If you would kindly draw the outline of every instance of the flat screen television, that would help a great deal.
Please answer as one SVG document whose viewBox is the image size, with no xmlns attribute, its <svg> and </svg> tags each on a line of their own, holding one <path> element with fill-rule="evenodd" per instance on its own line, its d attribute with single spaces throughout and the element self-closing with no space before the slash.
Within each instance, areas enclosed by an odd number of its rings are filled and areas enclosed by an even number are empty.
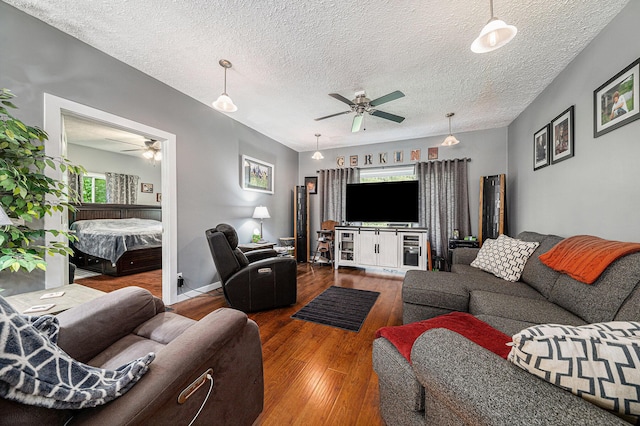
<svg viewBox="0 0 640 426">
<path fill-rule="evenodd" d="M 398 223 L 419 223 L 419 188 L 418 181 L 400 181 L 394 182 L 347 184 L 346 191 L 346 222 L 375 222 Z"/>
</svg>

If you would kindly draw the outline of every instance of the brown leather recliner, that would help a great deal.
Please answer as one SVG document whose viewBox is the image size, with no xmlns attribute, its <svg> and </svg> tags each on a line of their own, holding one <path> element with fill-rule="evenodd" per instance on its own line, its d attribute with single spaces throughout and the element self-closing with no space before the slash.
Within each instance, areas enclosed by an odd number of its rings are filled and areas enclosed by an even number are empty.
<svg viewBox="0 0 640 426">
<path fill-rule="evenodd" d="M 58 346 L 74 359 L 96 367 L 113 369 L 154 351 L 156 356 L 145 375 L 125 394 L 102 406 L 77 410 L 57 410 L 26 405 L 0 398 L 0 424 L 15 425 L 152 425 L 186 425 L 193 419 L 205 400 L 211 384 L 211 393 L 193 425 L 251 425 L 262 411 L 264 395 L 262 352 L 258 326 L 243 313 L 234 309 L 220 308 L 197 321 L 166 311 L 163 302 L 140 287 L 127 287 L 112 292 L 57 315 L 60 326 Z M 179 395 L 200 377 L 206 377 L 207 371 L 212 376 L 183 403 L 179 403 Z"/>
<path fill-rule="evenodd" d="M 257 311 L 287 306 L 297 303 L 297 265 L 295 259 L 291 257 L 278 257 L 275 250 L 259 250 L 243 253 L 238 248 L 238 236 L 232 225 L 220 224 L 205 232 L 214 262 L 221 279 L 224 296 L 231 307 L 247 312 Z"/>
</svg>

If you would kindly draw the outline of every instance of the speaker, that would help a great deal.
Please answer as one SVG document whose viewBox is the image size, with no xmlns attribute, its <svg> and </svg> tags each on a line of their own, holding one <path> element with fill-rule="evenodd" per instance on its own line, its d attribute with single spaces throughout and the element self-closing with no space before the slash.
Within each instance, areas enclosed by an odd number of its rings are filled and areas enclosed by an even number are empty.
<svg viewBox="0 0 640 426">
<path fill-rule="evenodd" d="M 294 241 L 295 257 L 298 262 L 307 262 L 309 258 L 309 195 L 307 187 L 303 185 L 294 187 Z"/>
</svg>

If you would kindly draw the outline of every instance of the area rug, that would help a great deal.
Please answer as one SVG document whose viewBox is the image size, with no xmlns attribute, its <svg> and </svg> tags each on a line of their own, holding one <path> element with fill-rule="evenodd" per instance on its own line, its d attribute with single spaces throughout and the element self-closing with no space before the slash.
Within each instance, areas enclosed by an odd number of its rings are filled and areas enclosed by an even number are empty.
<svg viewBox="0 0 640 426">
<path fill-rule="evenodd" d="M 326 290 L 293 315 L 293 318 L 330 326 L 354 332 L 358 332 L 371 309 L 379 296 L 379 292 L 331 286 Z"/>
</svg>

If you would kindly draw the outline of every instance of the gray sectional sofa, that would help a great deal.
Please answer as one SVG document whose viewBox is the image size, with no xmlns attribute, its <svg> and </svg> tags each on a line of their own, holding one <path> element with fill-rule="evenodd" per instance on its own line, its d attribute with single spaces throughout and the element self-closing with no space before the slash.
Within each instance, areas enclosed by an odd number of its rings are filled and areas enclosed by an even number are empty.
<svg viewBox="0 0 640 426">
<path fill-rule="evenodd" d="M 421 334 L 413 346 L 410 364 L 387 339 L 379 337 L 373 343 L 373 365 L 379 379 L 381 414 L 388 425 L 457 424 L 515 425 L 628 424 L 615 415 L 536 377 L 450 330 L 434 329 Z M 573 325 L 612 321 L 640 321 L 640 253 L 625 256 L 612 263 L 593 284 L 587 285 L 555 271 L 542 264 L 538 257 L 556 245 L 563 238 L 524 231 L 517 239 L 539 242 L 539 246 L 527 262 L 519 282 L 510 283 L 469 265 L 479 249 L 461 248 L 454 250 L 451 272 L 408 271 L 403 282 L 403 322 L 407 324 L 455 311 L 468 312 L 509 335 L 536 324 L 551 323 Z"/>
</svg>

